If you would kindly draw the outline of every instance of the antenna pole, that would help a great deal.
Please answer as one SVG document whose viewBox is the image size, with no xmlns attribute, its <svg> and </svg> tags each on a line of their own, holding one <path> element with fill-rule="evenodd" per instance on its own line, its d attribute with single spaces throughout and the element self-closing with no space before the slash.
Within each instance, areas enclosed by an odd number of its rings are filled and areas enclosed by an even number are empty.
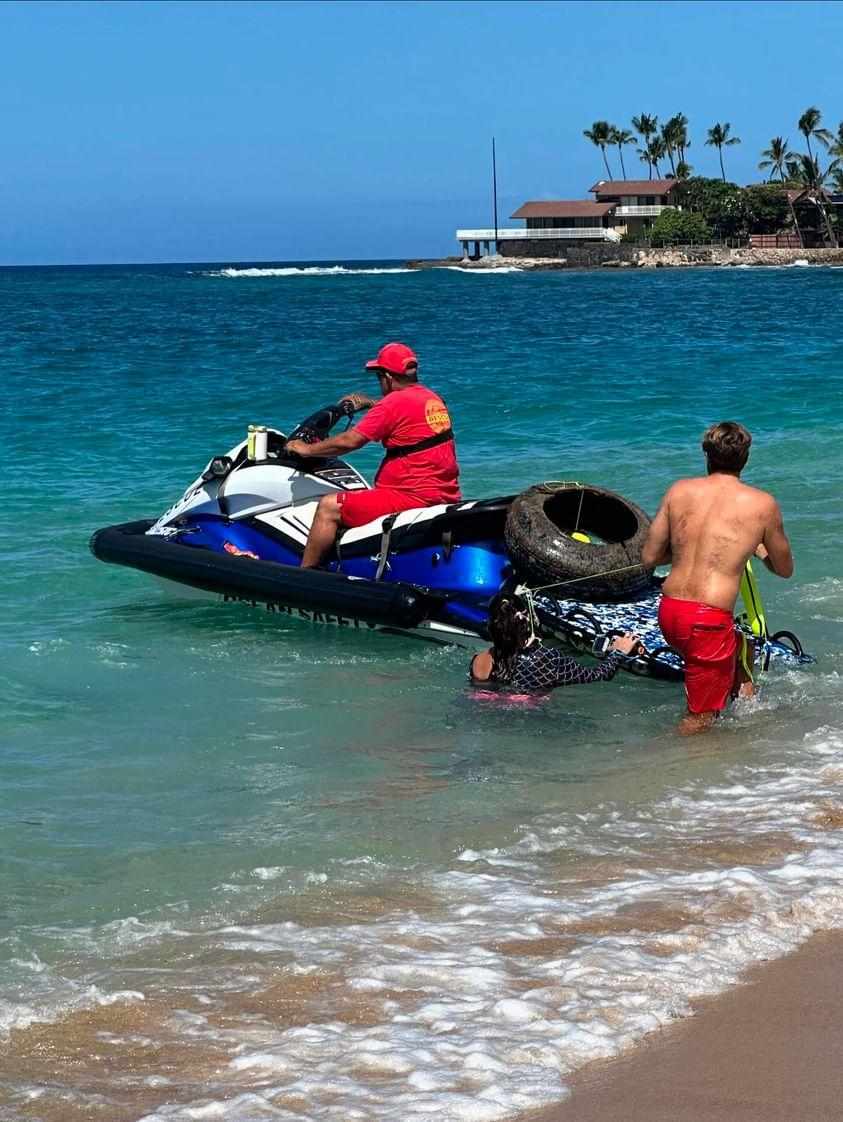
<svg viewBox="0 0 843 1122">
<path fill-rule="evenodd" d="M 496 159 L 495 139 L 493 135 L 492 140 L 492 154 L 493 176 L 493 201 L 494 215 L 495 253 L 497 256 L 498 248 L 498 219 L 497 196 Z"/>
</svg>

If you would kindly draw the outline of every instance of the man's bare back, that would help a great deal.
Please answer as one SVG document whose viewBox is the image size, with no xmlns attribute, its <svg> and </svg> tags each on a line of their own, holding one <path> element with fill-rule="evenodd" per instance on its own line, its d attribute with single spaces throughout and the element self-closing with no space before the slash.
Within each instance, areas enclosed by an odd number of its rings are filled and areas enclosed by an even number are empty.
<svg viewBox="0 0 843 1122">
<path fill-rule="evenodd" d="M 733 612 L 742 574 L 747 560 L 756 553 L 771 571 L 782 577 L 789 577 L 793 571 L 793 561 L 778 504 L 771 494 L 745 484 L 734 474 L 716 472 L 707 476 L 680 480 L 670 487 L 653 522 L 641 560 L 646 567 L 669 563 L 673 566 L 663 588 L 665 594 L 676 599 L 694 601 Z"/>
<path fill-rule="evenodd" d="M 772 572 L 785 578 L 793 574 L 793 560 L 778 504 L 770 494 L 742 483 L 739 476 L 748 460 L 752 436 L 739 422 L 723 421 L 709 427 L 701 440 L 708 470 L 707 476 L 680 480 L 669 488 L 652 523 L 642 553 L 642 564 L 648 568 L 671 562 L 672 569 L 664 584 L 658 622 L 666 640 L 684 659 L 687 713 L 677 728 L 684 735 L 706 731 L 736 692 L 749 697 L 752 686 L 750 669 L 738 661 L 738 644 L 732 615 L 747 559 L 757 555 Z"/>
</svg>

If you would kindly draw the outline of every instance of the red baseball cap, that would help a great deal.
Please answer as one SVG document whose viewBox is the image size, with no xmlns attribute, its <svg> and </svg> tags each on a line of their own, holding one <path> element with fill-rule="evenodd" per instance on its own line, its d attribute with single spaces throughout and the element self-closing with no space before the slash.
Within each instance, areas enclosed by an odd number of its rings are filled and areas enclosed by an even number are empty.
<svg viewBox="0 0 843 1122">
<path fill-rule="evenodd" d="M 383 369 L 392 374 L 404 374 L 410 364 L 418 364 L 418 358 L 411 348 L 399 342 L 392 342 L 384 345 L 380 350 L 376 358 L 366 363 L 366 369 L 375 370 Z"/>
</svg>

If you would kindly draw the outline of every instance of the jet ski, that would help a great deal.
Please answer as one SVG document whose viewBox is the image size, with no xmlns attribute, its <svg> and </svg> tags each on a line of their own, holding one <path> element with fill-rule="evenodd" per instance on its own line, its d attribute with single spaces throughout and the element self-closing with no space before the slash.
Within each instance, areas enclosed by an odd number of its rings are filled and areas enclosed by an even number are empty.
<svg viewBox="0 0 843 1122">
<path fill-rule="evenodd" d="M 287 440 L 320 441 L 345 417 L 350 425 L 354 407 L 346 401 L 321 408 L 296 426 L 288 437 L 275 428 L 254 429 L 227 453 L 214 456 L 182 496 L 161 515 L 96 530 L 89 545 L 97 559 L 142 570 L 174 585 L 211 594 L 225 601 L 244 603 L 281 616 L 348 628 L 387 630 L 429 640 L 475 647 L 485 641 L 489 601 L 505 583 L 520 582 L 533 590 L 537 618 L 544 635 L 578 649 L 596 653 L 604 636 L 634 629 L 644 640 L 640 654 L 624 659 L 624 668 L 640 675 L 681 680 L 681 658 L 667 647 L 655 622 L 660 582 L 640 566 L 640 549 L 650 519 L 636 505 L 609 491 L 577 482 L 539 485 L 521 494 L 407 510 L 343 532 L 322 570 L 302 570 L 299 564 L 320 497 L 330 493 L 368 489 L 369 483 L 344 459 L 301 459 L 287 451 Z M 807 660 L 799 644 L 764 640 L 762 655 L 790 662 Z M 649 627 L 641 627 L 642 612 L 649 617 Z"/>
</svg>

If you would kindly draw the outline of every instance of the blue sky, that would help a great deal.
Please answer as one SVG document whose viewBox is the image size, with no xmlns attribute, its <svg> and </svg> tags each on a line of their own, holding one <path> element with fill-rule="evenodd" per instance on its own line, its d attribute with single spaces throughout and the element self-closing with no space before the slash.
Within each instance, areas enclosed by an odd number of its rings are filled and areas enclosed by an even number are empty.
<svg viewBox="0 0 843 1122">
<path fill-rule="evenodd" d="M 409 3 L 275 3 L 227 2 L 0 3 L 0 97 L 3 142 L 0 151 L 0 264 L 379 258 L 454 253 L 453 229 L 490 223 L 490 136 L 497 138 L 501 217 L 529 198 L 581 198 L 602 172 L 599 152 L 582 137 L 582 130 L 600 117 L 628 127 L 631 116 L 643 111 L 666 117 L 680 110 L 690 119 L 690 161 L 701 174 L 717 174 L 716 150 L 702 146 L 707 127 L 728 120 L 743 143 L 726 152 L 727 172 L 740 183 L 757 179 L 759 152 L 775 134 L 799 141 L 795 120 L 808 105 L 819 105 L 830 128 L 843 119 L 843 3 L 599 3 Z M 647 175 L 629 147 L 627 171 Z"/>
</svg>

